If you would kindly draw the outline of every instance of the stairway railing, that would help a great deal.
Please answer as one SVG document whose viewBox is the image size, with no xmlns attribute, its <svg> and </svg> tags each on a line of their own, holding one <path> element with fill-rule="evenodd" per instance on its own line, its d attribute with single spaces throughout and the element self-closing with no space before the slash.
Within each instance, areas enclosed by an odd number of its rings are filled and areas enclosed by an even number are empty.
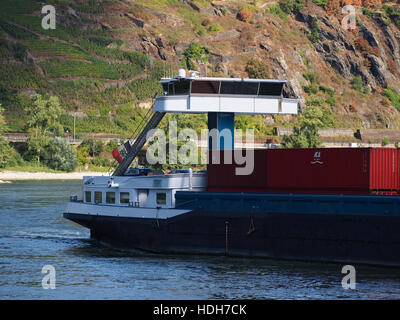
<svg viewBox="0 0 400 320">
<path fill-rule="evenodd" d="M 153 108 L 150 108 L 139 123 L 139 124 L 136 128 L 134 132 L 128 140 L 129 141 L 134 140 L 132 139 L 138 135 L 138 133 L 139 133 L 143 131 L 144 127 L 148 122 L 150 120 L 154 113 L 152 109 Z"/>
<path fill-rule="evenodd" d="M 149 131 L 157 127 L 157 126 L 164 116 L 166 114 L 162 112 L 154 112 L 150 109 L 142 120 L 132 136 L 132 137 L 125 142 L 123 147 L 126 151 L 126 153 L 114 171 L 112 175 L 115 176 L 122 176 L 128 168 L 142 148 L 147 140 L 147 135 Z M 136 136 L 135 140 L 131 145 L 131 140 Z"/>
<path fill-rule="evenodd" d="M 118 148 L 119 152 L 124 154 L 124 158 L 131 150 L 131 146 L 135 143 L 131 141 L 138 138 L 138 134 L 143 131 L 146 125 L 151 119 L 151 118 L 154 114 L 152 108 L 149 108 L 146 113 L 142 118 L 141 120 L 135 129 L 132 135 L 126 140 L 122 146 Z M 108 175 L 114 175 L 113 173 L 115 172 L 120 163 L 114 159 L 114 160 L 110 165 L 109 169 L 108 170 Z M 153 97 L 152 101 L 152 105 L 154 105 L 155 100 L 157 96 L 157 94 Z M 129 145 L 126 144 L 129 143 Z"/>
</svg>

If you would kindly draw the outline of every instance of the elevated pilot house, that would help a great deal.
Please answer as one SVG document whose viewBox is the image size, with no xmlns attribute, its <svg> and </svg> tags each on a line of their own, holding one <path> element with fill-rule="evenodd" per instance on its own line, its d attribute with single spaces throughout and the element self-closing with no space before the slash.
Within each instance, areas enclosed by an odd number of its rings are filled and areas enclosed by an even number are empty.
<svg viewBox="0 0 400 320">
<path fill-rule="evenodd" d="M 189 112 L 197 113 L 220 112 L 226 112 L 238 114 L 297 114 L 298 99 L 287 99 L 282 97 L 282 93 L 283 87 L 286 81 L 277 80 L 255 79 L 223 78 L 178 77 L 161 81 L 163 88 L 164 96 L 157 98 L 153 111 L 168 112 Z"/>
<path fill-rule="evenodd" d="M 217 129 L 218 133 L 218 144 L 213 148 L 209 142 L 209 148 L 226 149 L 233 149 L 234 141 L 234 120 L 235 114 L 246 114 L 250 115 L 261 114 L 297 114 L 299 99 L 288 99 L 283 97 L 283 87 L 286 81 L 278 80 L 257 79 L 225 78 L 198 77 L 195 72 L 191 72 L 190 77 L 186 77 L 186 70 L 179 70 L 177 77 L 168 79 L 160 80 L 163 88 L 163 96 L 157 97 L 153 109 L 154 111 L 165 113 L 169 112 L 176 113 L 208 113 L 208 130 Z M 231 139 L 221 139 L 223 132 L 227 132 L 226 129 L 230 132 Z"/>
</svg>

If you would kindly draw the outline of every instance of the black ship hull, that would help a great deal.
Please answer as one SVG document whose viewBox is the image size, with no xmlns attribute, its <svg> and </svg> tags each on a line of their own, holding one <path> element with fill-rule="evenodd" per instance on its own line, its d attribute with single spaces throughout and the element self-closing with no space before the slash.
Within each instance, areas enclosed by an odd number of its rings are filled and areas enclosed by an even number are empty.
<svg viewBox="0 0 400 320">
<path fill-rule="evenodd" d="M 104 243 L 124 249 L 134 249 L 158 253 L 222 255 L 325 262 L 352 263 L 392 266 L 400 266 L 400 216 L 374 215 L 333 214 L 248 211 L 194 210 L 190 212 L 166 219 L 136 218 L 64 213 L 64 217 L 90 229 L 92 238 Z"/>
</svg>

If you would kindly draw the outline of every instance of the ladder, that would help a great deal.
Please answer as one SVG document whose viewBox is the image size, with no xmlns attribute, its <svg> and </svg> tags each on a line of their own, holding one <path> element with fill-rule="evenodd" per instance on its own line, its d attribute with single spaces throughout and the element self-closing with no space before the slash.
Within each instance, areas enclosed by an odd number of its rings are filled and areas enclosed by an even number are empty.
<svg viewBox="0 0 400 320">
<path fill-rule="evenodd" d="M 113 176 L 122 176 L 136 157 L 143 147 L 147 141 L 147 135 L 150 130 L 155 129 L 165 115 L 165 112 L 153 112 L 151 107 L 133 134 L 124 144 L 124 154 L 123 159 L 116 168 L 112 175 Z M 134 140 L 135 136 L 137 138 Z"/>
</svg>

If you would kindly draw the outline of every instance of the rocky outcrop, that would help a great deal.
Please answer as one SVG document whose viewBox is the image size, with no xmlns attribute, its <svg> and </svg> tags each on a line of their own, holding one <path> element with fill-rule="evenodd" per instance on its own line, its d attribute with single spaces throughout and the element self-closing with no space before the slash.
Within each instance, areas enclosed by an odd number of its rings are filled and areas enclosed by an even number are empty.
<svg viewBox="0 0 400 320">
<path fill-rule="evenodd" d="M 145 24 L 142 20 L 135 18 L 132 14 L 126 13 L 124 15 L 137 26 L 141 28 L 143 28 Z"/>
<path fill-rule="evenodd" d="M 334 90 L 337 103 L 323 104 L 346 117 L 359 117 L 353 123 L 367 127 L 395 127 L 397 122 L 391 119 L 391 114 L 400 115 L 380 93 L 388 84 L 400 89 L 400 29 L 393 23 L 389 24 L 378 12 L 370 17 L 362 14 L 361 7 L 357 9 L 357 30 L 345 30 L 341 24 L 341 7 L 344 3 L 369 7 L 374 0 L 329 0 L 328 8 L 323 8 L 307 0 L 303 9 L 298 14 L 290 14 L 285 17 L 270 13 L 269 9 L 276 1 L 260 3 L 254 2 L 223 0 L 200 1 L 182 0 L 171 5 L 165 2 L 157 4 L 127 0 L 107 1 L 109 7 L 104 14 L 95 15 L 77 11 L 66 10 L 57 17 L 60 24 L 70 27 L 106 30 L 113 39 L 123 39 L 126 45 L 120 49 L 140 51 L 164 61 L 175 69 L 181 65 L 181 57 L 191 43 L 197 42 L 208 47 L 210 51 L 208 62 L 198 65 L 203 75 L 247 77 L 246 64 L 254 58 L 265 63 L 268 77 L 286 79 L 290 81 L 285 88 L 285 96 L 290 97 L 300 96 L 303 103 L 309 98 L 329 99 L 328 94 L 319 88 L 321 86 Z M 356 76 L 360 76 L 364 86 L 359 94 L 354 91 L 351 82 Z M 237 19 L 238 14 L 245 9 L 251 10 L 251 19 Z M 373 92 L 362 102 L 358 103 L 365 95 L 367 91 Z M 308 89 L 317 90 L 312 98 L 309 93 Z M 315 79 L 311 82 L 309 75 L 315 75 Z M 354 101 L 350 101 L 351 95 L 356 96 Z"/>
<path fill-rule="evenodd" d="M 159 58 L 163 60 L 167 60 L 168 59 L 168 55 L 161 37 L 155 38 L 146 37 L 142 37 L 141 41 L 141 45 L 145 52 L 154 55 L 158 55 Z"/>
<path fill-rule="evenodd" d="M 181 56 L 184 52 L 190 45 L 190 43 L 186 43 L 182 42 L 181 43 L 175 44 L 173 48 L 175 52 L 175 53 L 177 56 Z"/>
<path fill-rule="evenodd" d="M 351 79 L 358 75 L 362 76 L 364 83 L 374 90 L 380 87 L 385 87 L 390 84 L 400 87 L 398 70 L 400 65 L 400 41 L 398 30 L 394 30 L 392 26 L 388 26 L 384 24 L 380 15 L 374 15 L 373 20 L 368 22 L 366 18 L 357 25 L 358 29 L 351 32 L 342 28 L 340 21 L 332 17 L 324 15 L 316 15 L 312 12 L 306 11 L 297 14 L 296 19 L 311 28 L 311 23 L 314 16 L 318 22 L 318 34 L 319 40 L 314 45 L 315 49 L 326 63 L 334 69 L 339 74 L 347 79 Z"/>
</svg>

